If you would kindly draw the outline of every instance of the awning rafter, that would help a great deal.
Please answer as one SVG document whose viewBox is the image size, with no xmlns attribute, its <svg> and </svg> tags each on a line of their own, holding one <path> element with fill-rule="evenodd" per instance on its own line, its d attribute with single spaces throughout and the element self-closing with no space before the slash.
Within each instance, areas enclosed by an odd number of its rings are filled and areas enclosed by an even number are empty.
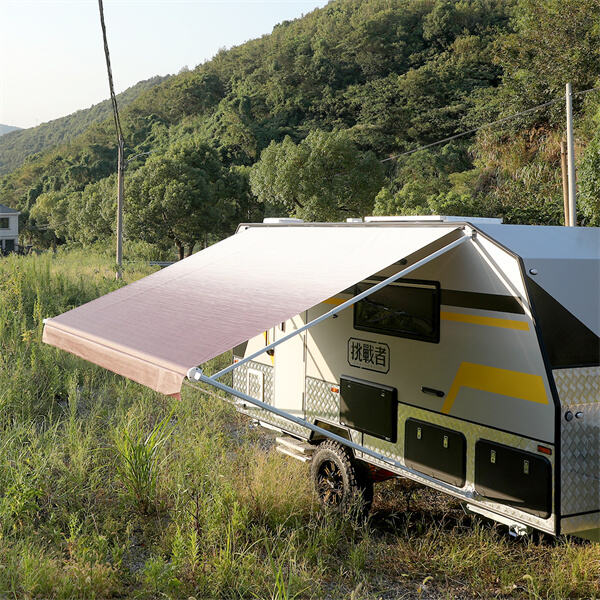
<svg viewBox="0 0 600 600">
<path fill-rule="evenodd" d="M 226 374 L 246 363 L 251 361 L 259 356 L 292 338 L 335 315 L 381 289 L 407 275 L 431 261 L 462 244 L 472 237 L 473 231 L 471 229 L 468 233 L 410 266 L 400 271 L 332 309 L 326 313 L 255 352 L 209 377 L 210 381 L 216 381 Z M 193 367 L 188 372 L 187 377 L 192 381 L 198 380 L 202 371 L 197 367 Z"/>
</svg>

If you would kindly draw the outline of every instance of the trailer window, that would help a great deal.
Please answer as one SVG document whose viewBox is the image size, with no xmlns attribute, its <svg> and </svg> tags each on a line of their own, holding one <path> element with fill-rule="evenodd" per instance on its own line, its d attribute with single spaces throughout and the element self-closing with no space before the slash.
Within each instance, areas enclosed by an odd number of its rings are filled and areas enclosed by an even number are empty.
<svg viewBox="0 0 600 600">
<path fill-rule="evenodd" d="M 389 285 L 358 302 L 354 306 L 354 329 L 413 339 L 435 343 L 439 343 L 440 297 L 440 287 L 438 282 L 414 280 L 407 280 L 400 283 Z M 368 281 L 357 284 L 355 294 L 361 293 L 376 284 Z"/>
</svg>

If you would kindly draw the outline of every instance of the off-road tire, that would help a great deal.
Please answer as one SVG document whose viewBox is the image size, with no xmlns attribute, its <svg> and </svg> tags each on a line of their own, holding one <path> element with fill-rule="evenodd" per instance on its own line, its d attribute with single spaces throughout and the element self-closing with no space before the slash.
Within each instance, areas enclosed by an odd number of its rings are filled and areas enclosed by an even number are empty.
<svg viewBox="0 0 600 600">
<path fill-rule="evenodd" d="M 370 509 L 373 497 L 373 483 L 369 475 L 368 469 L 365 464 L 358 461 L 352 456 L 351 452 L 338 442 L 328 440 L 321 443 L 313 455 L 311 462 L 311 477 L 317 495 L 321 503 L 326 507 L 343 511 L 357 509 L 365 516 Z"/>
</svg>

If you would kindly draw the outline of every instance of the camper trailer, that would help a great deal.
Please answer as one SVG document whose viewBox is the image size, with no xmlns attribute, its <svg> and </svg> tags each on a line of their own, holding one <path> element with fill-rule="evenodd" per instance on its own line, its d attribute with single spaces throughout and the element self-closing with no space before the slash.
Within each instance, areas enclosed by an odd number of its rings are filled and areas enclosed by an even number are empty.
<svg viewBox="0 0 600 600">
<path fill-rule="evenodd" d="M 178 394 L 183 381 L 215 387 L 232 395 L 239 410 L 279 433 L 279 451 L 309 463 L 317 492 L 325 504 L 343 505 L 359 494 L 368 506 L 374 481 L 401 475 L 461 499 L 470 510 L 506 525 L 517 535 L 535 529 L 555 535 L 570 534 L 600 541 L 600 229 L 507 225 L 496 219 L 429 217 L 379 217 L 345 223 L 307 223 L 286 219 L 241 225 L 235 235 L 166 269 L 46 322 L 44 340 L 166 394 Z M 210 377 L 198 365 L 233 347 L 233 364 Z"/>
</svg>

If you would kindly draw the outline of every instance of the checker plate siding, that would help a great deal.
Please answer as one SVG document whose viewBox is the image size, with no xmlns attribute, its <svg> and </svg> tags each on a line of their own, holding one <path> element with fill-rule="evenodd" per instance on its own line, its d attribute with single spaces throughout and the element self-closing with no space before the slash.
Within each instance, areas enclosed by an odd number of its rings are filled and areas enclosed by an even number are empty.
<svg viewBox="0 0 600 600">
<path fill-rule="evenodd" d="M 594 513 L 586 514 L 569 517 L 561 520 L 561 533 L 565 534 L 574 533 L 598 529 L 600 529 L 600 512 L 596 512 Z"/>
<path fill-rule="evenodd" d="M 250 396 L 259 400 L 264 401 L 264 373 L 261 371 L 257 372 L 250 369 L 248 369 L 247 376 L 247 392 Z"/>
<path fill-rule="evenodd" d="M 306 415 L 307 419 L 313 419 L 317 417 L 337 422 L 339 418 L 339 393 L 331 392 L 331 387 L 339 384 L 334 384 L 311 377 L 306 377 L 306 392 L 305 401 Z"/>
<path fill-rule="evenodd" d="M 248 369 L 263 372 L 263 396 L 262 401 L 269 404 L 273 404 L 273 367 L 258 362 L 250 361 L 233 370 L 233 388 L 247 394 L 253 397 L 257 397 L 258 386 L 250 385 L 250 389 L 248 389 Z M 252 376 L 249 381 L 252 382 Z"/>
<path fill-rule="evenodd" d="M 464 494 L 474 494 L 475 444 L 478 439 L 484 439 L 540 455 L 537 450 L 538 442 L 533 440 L 464 421 L 448 416 L 399 403 L 398 442 L 393 445 L 387 442 L 368 436 L 364 436 L 366 447 L 390 458 L 401 465 L 405 465 L 403 454 L 405 439 L 405 420 L 409 418 L 415 418 L 460 432 L 465 435 L 467 443 L 467 457 L 466 482 L 464 488 L 457 488 L 457 496 L 465 500 Z M 494 502 L 477 496 L 466 500 L 470 503 L 482 507 L 502 515 L 512 518 L 516 521 L 553 534 L 556 530 L 556 521 L 554 513 L 547 519 L 543 519 L 504 504 Z M 447 493 L 447 490 L 411 474 L 411 478 Z M 369 462 L 390 468 L 386 463 L 364 456 Z M 551 462 L 554 479 L 554 454 L 546 457 Z M 552 490 L 552 506 L 554 506 L 554 484 Z"/>
<path fill-rule="evenodd" d="M 252 392 L 256 390 L 248 390 L 248 369 L 254 369 L 262 372 L 264 376 L 263 385 L 263 401 L 268 404 L 273 405 L 273 388 L 274 367 L 253 361 L 249 361 L 233 370 L 233 383 L 232 387 L 236 390 L 254 397 Z M 309 438 L 310 430 L 278 416 L 263 409 L 249 405 L 247 405 L 242 409 L 239 404 L 240 399 L 234 397 L 234 401 L 238 402 L 238 410 L 243 413 L 253 418 L 267 423 L 281 429 L 286 432 L 293 433 L 305 438 Z"/>
<path fill-rule="evenodd" d="M 600 509 L 600 367 L 587 367 L 583 368 L 563 369 L 554 370 L 553 374 L 561 405 L 561 514 L 566 515 L 591 511 Z M 569 423 L 564 417 L 567 411 L 584 413 L 582 419 L 573 418 Z M 588 517 L 588 520 L 596 519 L 596 524 L 598 517 Z"/>
</svg>

